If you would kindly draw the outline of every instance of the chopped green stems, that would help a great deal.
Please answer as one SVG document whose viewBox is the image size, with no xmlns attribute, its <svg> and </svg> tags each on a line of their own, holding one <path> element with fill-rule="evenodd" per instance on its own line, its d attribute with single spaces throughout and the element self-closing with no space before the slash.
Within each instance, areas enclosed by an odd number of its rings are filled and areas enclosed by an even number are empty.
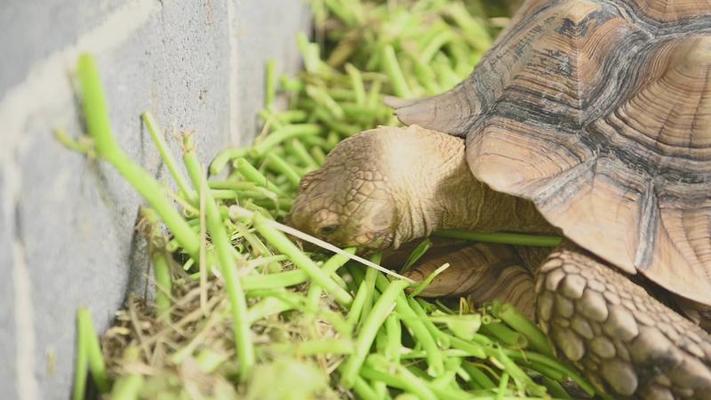
<svg viewBox="0 0 711 400">
<path fill-rule="evenodd" d="M 178 169 L 176 161 L 170 152 L 166 143 L 155 120 L 150 112 L 146 111 L 141 116 L 144 124 L 157 148 L 162 159 L 169 171 L 179 189 L 182 194 L 189 202 L 194 203 L 197 198 L 195 192 L 191 189 L 182 173 Z"/>
<path fill-rule="evenodd" d="M 488 33 L 485 26 L 469 14 L 469 13 L 463 3 L 453 2 L 446 9 L 447 13 L 464 32 L 463 38 L 471 43 L 473 47 L 481 51 L 488 49 L 491 45 L 491 38 Z"/>
<path fill-rule="evenodd" d="M 411 297 L 407 298 L 409 304 L 412 309 L 422 321 L 426 328 L 439 346 L 441 348 L 448 348 L 450 345 L 449 337 L 440 330 L 437 327 L 429 317 L 423 307 L 419 304 L 417 300 Z M 433 376 L 438 376 L 439 374 L 433 371 L 427 371 Z"/>
<path fill-rule="evenodd" d="M 559 382 L 545 376 L 543 378 L 543 382 L 549 391 L 551 396 L 554 398 L 559 399 L 572 400 L 572 398 L 565 390 Z"/>
<path fill-rule="evenodd" d="M 284 191 L 271 182 L 257 169 L 244 158 L 238 158 L 235 162 L 235 166 L 238 172 L 246 179 L 251 182 L 264 187 L 269 190 L 279 195 L 283 195 Z"/>
<path fill-rule="evenodd" d="M 407 298 L 404 294 L 396 298 L 396 310 L 402 321 L 425 351 L 427 355 L 427 361 L 431 375 L 436 376 L 440 374 L 444 369 L 443 358 L 442 354 L 430 332 L 408 302 Z M 387 287 L 388 282 L 384 275 L 378 275 L 376 282 L 376 286 L 381 292 Z"/>
<path fill-rule="evenodd" d="M 349 76 L 355 99 L 356 103 L 359 105 L 366 105 L 366 95 L 365 88 L 362 76 L 359 70 L 349 63 L 345 65 L 345 69 Z"/>
<path fill-rule="evenodd" d="M 277 195 L 265 188 L 258 186 L 252 182 L 239 181 L 235 179 L 230 179 L 228 180 L 212 180 L 208 181 L 208 185 L 209 189 L 222 190 L 245 191 L 262 189 L 267 191 L 265 193 L 271 193 Z"/>
<path fill-rule="evenodd" d="M 459 230 L 442 230 L 434 233 L 434 236 L 448 238 L 493 243 L 527 246 L 544 247 L 554 247 L 559 245 L 562 239 L 561 237 L 548 235 L 537 235 L 516 233 L 500 232 L 489 233 L 483 232 L 475 232 Z"/>
<path fill-rule="evenodd" d="M 241 279 L 243 288 L 246 291 L 260 290 L 282 288 L 298 285 L 307 281 L 309 277 L 307 273 L 302 270 L 292 270 L 294 271 L 289 271 L 270 274 L 253 274 L 245 276 Z"/>
<path fill-rule="evenodd" d="M 319 72 L 320 68 L 322 62 L 320 58 L 318 45 L 313 43 L 309 42 L 308 38 L 305 33 L 301 32 L 297 36 L 297 45 L 304 59 L 304 65 L 307 71 L 315 74 Z"/>
<path fill-rule="evenodd" d="M 210 165 L 210 175 L 216 175 L 220 174 L 226 165 L 232 160 L 236 158 L 243 157 L 247 154 L 247 150 L 240 148 L 230 148 L 223 151 L 216 156 L 213 160 Z"/>
<path fill-rule="evenodd" d="M 502 323 L 495 322 L 481 326 L 481 330 L 489 336 L 492 336 L 497 338 L 503 343 L 510 347 L 523 349 L 528 345 L 528 341 L 526 337 L 518 332 L 515 331 Z"/>
<path fill-rule="evenodd" d="M 323 264 L 321 268 L 326 274 L 330 276 L 349 261 L 349 258 L 341 254 L 336 254 L 330 258 Z M 316 309 L 321 296 L 322 288 L 313 283 L 309 289 L 307 297 L 309 306 Z M 347 248 L 343 251 L 350 254 L 354 254 L 356 250 L 355 248 Z M 353 308 L 352 304 L 351 308 Z"/>
<path fill-rule="evenodd" d="M 542 364 L 538 362 L 533 362 L 529 360 L 526 364 L 528 366 L 532 369 L 540 373 L 545 376 L 558 381 L 564 381 L 568 378 L 565 374 L 557 370 L 546 365 Z"/>
<path fill-rule="evenodd" d="M 325 162 L 326 156 L 325 152 L 319 147 L 313 147 L 310 149 L 310 153 L 314 158 L 319 165 L 320 167 Z"/>
<path fill-rule="evenodd" d="M 139 374 L 130 374 L 122 377 L 115 382 L 110 398 L 113 400 L 137 400 L 141 398 L 139 395 L 145 379 Z"/>
<path fill-rule="evenodd" d="M 69 135 L 66 131 L 57 128 L 54 132 L 55 139 L 68 149 L 79 153 L 86 154 L 90 157 L 96 156 L 93 153 L 94 149 L 93 142 L 84 137 L 82 137 L 75 139 Z"/>
<path fill-rule="evenodd" d="M 79 357 L 84 357 L 88 364 L 88 368 L 98 389 L 102 393 L 107 393 L 110 388 L 106 367 L 101 350 L 97 334 L 94 327 L 89 309 L 81 307 L 77 313 L 77 334 L 79 339 L 77 346 L 79 353 L 82 353 L 82 348 L 84 354 L 78 354 L 77 362 L 84 371 L 78 371 L 83 373 L 82 377 L 77 376 L 76 380 L 82 380 L 86 379 L 86 371 L 81 359 Z M 74 396 L 80 395 L 83 399 L 84 387 L 82 382 L 77 390 L 76 386 Z M 76 385 L 78 381 L 74 380 Z"/>
<path fill-rule="evenodd" d="M 280 231 L 335 253 L 340 254 L 369 267 L 376 269 L 383 273 L 408 282 L 414 283 L 413 279 L 408 278 L 354 254 L 350 254 L 339 248 L 329 243 L 307 234 L 291 227 L 272 220 L 264 219 L 261 221 L 276 230 Z M 251 218 L 256 214 L 239 206 L 231 206 L 229 210 L 231 218 L 235 219 L 240 218 Z"/>
<path fill-rule="evenodd" d="M 386 320 L 385 324 L 386 326 L 386 338 L 387 340 L 384 352 L 385 357 L 389 360 L 396 363 L 400 363 L 400 358 L 402 345 L 401 341 L 402 337 L 402 329 L 400 320 L 397 315 L 391 314 Z"/>
<path fill-rule="evenodd" d="M 236 273 L 235 259 L 232 254 L 232 247 L 224 227 L 219 209 L 209 191 L 204 191 L 207 227 L 213 242 L 230 303 L 230 308 L 232 319 L 232 326 L 239 365 L 240 379 L 244 380 L 248 378 L 255 363 L 255 354 L 251 336 L 250 326 L 247 317 L 247 305 L 245 296 Z M 194 187 L 201 187 L 205 179 L 201 167 L 196 158 L 190 135 L 185 135 L 184 140 L 184 161 Z"/>
<path fill-rule="evenodd" d="M 432 242 L 429 238 L 425 238 L 425 239 L 421 241 L 409 255 L 403 267 L 400 272 L 403 273 L 407 272 L 430 248 L 432 246 Z"/>
<path fill-rule="evenodd" d="M 355 379 L 352 390 L 358 395 L 358 397 L 364 400 L 380 400 L 382 397 L 377 394 L 370 386 L 366 380 L 359 376 Z"/>
<path fill-rule="evenodd" d="M 496 386 L 492 380 L 475 364 L 467 361 L 462 363 L 462 367 L 467 373 L 471 379 L 470 386 L 474 389 L 482 389 L 486 390 L 495 388 Z"/>
<path fill-rule="evenodd" d="M 446 30 L 441 32 L 431 39 L 427 45 L 421 52 L 419 57 L 419 61 L 424 64 L 429 63 L 435 55 L 446 43 L 454 39 L 452 31 Z"/>
<path fill-rule="evenodd" d="M 281 313 L 295 308 L 294 304 L 285 301 L 277 297 L 266 297 L 251 307 L 249 309 L 247 318 L 250 324 L 268 316 Z"/>
<path fill-rule="evenodd" d="M 262 156 L 278 144 L 286 140 L 293 138 L 319 134 L 321 131 L 321 126 L 314 124 L 294 124 L 285 126 L 272 132 L 262 140 L 254 145 L 251 151 L 258 156 Z"/>
<path fill-rule="evenodd" d="M 72 397 L 73 400 L 84 400 L 86 396 L 86 389 L 88 370 L 88 347 L 86 335 L 82 326 L 79 316 L 83 309 L 80 309 L 77 316 L 76 335 L 77 339 L 74 372 L 73 394 Z"/>
<path fill-rule="evenodd" d="M 450 267 L 450 263 L 446 263 L 436 269 L 414 287 L 410 295 L 413 296 L 417 296 L 428 287 L 435 278 L 440 274 Z"/>
<path fill-rule="evenodd" d="M 543 332 L 532 322 L 512 305 L 498 302 L 493 305 L 492 310 L 495 315 L 515 330 L 523 335 L 528 341 L 533 349 L 547 356 L 553 357 L 553 351 L 547 338 Z"/>
<path fill-rule="evenodd" d="M 438 396 L 430 389 L 425 381 L 400 364 L 392 363 L 388 362 L 384 357 L 376 355 L 371 355 L 368 359 L 368 365 L 362 369 L 362 375 L 366 378 L 376 380 L 381 380 L 390 386 L 405 390 L 416 395 L 418 398 L 426 400 L 438 400 Z"/>
<path fill-rule="evenodd" d="M 310 85 L 306 87 L 306 93 L 317 103 L 327 109 L 332 116 L 337 119 L 344 119 L 344 111 L 340 106 L 323 88 Z"/>
<path fill-rule="evenodd" d="M 162 318 L 169 319 L 171 306 L 172 281 L 170 268 L 168 260 L 163 250 L 156 249 L 153 252 L 152 258 L 156 285 L 155 302 L 159 317 Z"/>
<path fill-rule="evenodd" d="M 357 2 L 342 3 L 341 1 L 337 0 L 324 0 L 324 3 L 328 9 L 342 21 L 349 26 L 354 26 L 358 23 L 360 19 L 356 12 L 360 9 Z"/>
<path fill-rule="evenodd" d="M 589 395 L 593 396 L 596 392 L 595 388 L 584 378 L 580 374 L 550 357 L 536 353 L 530 352 L 515 351 L 509 350 L 504 350 L 504 353 L 512 359 L 520 361 L 524 364 L 528 361 L 539 363 L 562 373 L 574 381 Z"/>
<path fill-rule="evenodd" d="M 352 300 L 351 296 L 324 272 L 316 266 L 314 262 L 308 257 L 295 245 L 290 241 L 286 235 L 272 226 L 266 218 L 256 213 L 253 214 L 255 228 L 272 246 L 285 255 L 298 267 L 308 274 L 313 280 L 325 290 L 333 295 L 339 303 L 345 304 L 349 304 Z"/>
<path fill-rule="evenodd" d="M 352 340 L 348 339 L 321 339 L 315 340 L 300 341 L 295 343 L 283 343 L 268 345 L 264 349 L 277 354 L 291 354 L 299 356 L 310 356 L 322 354 L 336 355 L 334 354 L 348 355 L 352 354 L 354 350 L 354 344 Z"/>
<path fill-rule="evenodd" d="M 276 64 L 276 60 L 272 59 L 267 61 L 265 75 L 265 84 L 264 105 L 266 109 L 271 109 L 275 100 L 276 96 L 278 80 L 277 81 Z"/>
<path fill-rule="evenodd" d="M 355 381 L 361 367 L 366 358 L 378 330 L 384 322 L 392 310 L 394 306 L 395 299 L 400 296 L 409 283 L 402 281 L 394 281 L 389 283 L 373 307 L 362 326 L 358 336 L 355 348 L 355 353 L 351 355 L 345 363 L 341 372 L 341 381 L 344 386 L 348 388 L 352 387 Z"/>
<path fill-rule="evenodd" d="M 101 79 L 94 58 L 88 54 L 80 54 L 78 62 L 77 73 L 80 83 L 85 121 L 90 135 L 92 136 L 98 154 L 104 157 L 110 157 L 118 152 L 119 146 L 112 132 L 111 124 Z"/>
<path fill-rule="evenodd" d="M 291 184 L 295 187 L 298 186 L 301 179 L 301 175 L 295 171 L 293 167 L 289 165 L 286 161 L 275 153 L 271 152 L 266 155 L 265 159 L 267 163 L 266 165 L 275 172 L 281 174 L 286 177 Z"/>
<path fill-rule="evenodd" d="M 370 268 L 366 270 L 364 282 L 366 283 L 366 298 L 364 302 L 363 307 L 360 318 L 361 324 L 363 324 L 370 313 L 373 306 L 376 298 L 375 287 L 376 279 L 378 275 L 378 271 Z M 377 256 L 370 260 L 375 261 L 381 257 Z"/>
<path fill-rule="evenodd" d="M 318 168 L 319 165 L 300 140 L 296 139 L 293 139 L 286 143 L 288 147 L 293 153 L 304 165 L 309 172 Z"/>
<path fill-rule="evenodd" d="M 361 281 L 357 290 L 356 295 L 351 305 L 346 318 L 347 323 L 352 326 L 355 327 L 359 320 L 362 314 L 365 304 L 369 297 L 368 285 L 365 281 Z"/>
<path fill-rule="evenodd" d="M 134 162 L 121 150 L 112 133 L 102 85 L 94 60 L 91 56 L 84 54 L 80 56 L 77 71 L 82 89 L 84 112 L 89 132 L 94 139 L 98 155 L 113 166 L 144 198 L 161 217 L 185 252 L 196 259 L 199 247 L 199 238 L 173 206 L 164 187 L 160 184 L 148 173 Z"/>
<path fill-rule="evenodd" d="M 449 340 L 451 347 L 459 349 L 466 352 L 471 356 L 478 358 L 485 358 L 486 356 L 485 346 L 486 346 L 471 340 L 464 340 L 453 336 L 449 336 Z"/>
<path fill-rule="evenodd" d="M 304 84 L 302 80 L 297 79 L 293 79 L 283 74 L 280 78 L 280 85 L 283 90 L 287 92 L 297 93 L 303 90 Z"/>
<path fill-rule="evenodd" d="M 498 348 L 494 356 L 503 367 L 505 372 L 509 374 L 520 388 L 525 390 L 529 393 L 540 396 L 545 395 L 546 391 L 545 387 L 537 384 L 515 363 L 512 360 L 501 348 Z"/>
<path fill-rule="evenodd" d="M 509 374 L 505 372 L 504 372 L 501 377 L 498 388 L 497 395 L 496 394 L 495 400 L 502 400 L 504 396 L 504 394 L 508 391 L 505 389 L 507 389 L 509 378 Z"/>
<path fill-rule="evenodd" d="M 412 98 L 412 93 L 408 85 L 398 62 L 393 47 L 390 45 L 385 45 L 382 51 L 383 66 L 390 80 L 395 95 L 402 98 Z"/>
<path fill-rule="evenodd" d="M 370 90 L 368 94 L 367 102 L 367 106 L 372 108 L 378 106 L 381 102 L 381 98 L 380 93 L 382 86 L 382 81 L 375 81 L 371 86 Z"/>
<path fill-rule="evenodd" d="M 431 334 L 424 322 L 418 318 L 417 314 L 411 309 L 405 296 L 402 296 L 397 299 L 396 309 L 405 324 L 422 347 L 427 355 L 428 370 L 431 376 L 438 376 L 443 370 L 443 357 L 434 337 Z"/>
<path fill-rule="evenodd" d="M 288 110 L 274 114 L 276 118 L 284 123 L 290 123 L 301 122 L 305 121 L 308 117 L 308 115 L 305 111 L 301 110 Z"/>
</svg>

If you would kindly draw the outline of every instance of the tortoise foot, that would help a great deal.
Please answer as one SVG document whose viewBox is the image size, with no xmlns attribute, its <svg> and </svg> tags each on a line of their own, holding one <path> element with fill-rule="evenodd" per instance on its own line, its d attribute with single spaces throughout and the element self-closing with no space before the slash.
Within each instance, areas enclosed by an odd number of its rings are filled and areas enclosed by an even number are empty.
<svg viewBox="0 0 711 400">
<path fill-rule="evenodd" d="M 562 249 L 553 253 L 541 267 L 536 278 L 536 292 L 538 296 L 536 314 L 540 325 L 552 340 L 558 350 L 585 372 L 594 384 L 619 397 L 630 397 L 646 399 L 674 399 L 678 398 L 711 399 L 711 337 L 702 329 L 652 297 L 643 289 L 609 266 L 573 249 Z"/>
<path fill-rule="evenodd" d="M 478 243 L 438 248 L 429 252 L 419 260 L 413 269 L 405 274 L 420 282 L 442 265 L 448 263 L 449 267 L 436 277 L 430 285 L 419 295 L 427 297 L 466 297 L 474 303 L 479 304 L 494 300 L 514 304 L 519 310 L 530 318 L 534 316 L 535 295 L 533 291 L 533 277 L 513 247 L 504 245 Z"/>
</svg>

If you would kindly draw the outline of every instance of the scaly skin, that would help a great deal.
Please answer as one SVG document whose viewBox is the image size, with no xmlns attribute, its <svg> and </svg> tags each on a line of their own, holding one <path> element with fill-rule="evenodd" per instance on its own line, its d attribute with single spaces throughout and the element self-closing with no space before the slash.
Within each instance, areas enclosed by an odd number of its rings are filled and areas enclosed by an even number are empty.
<svg viewBox="0 0 711 400">
<path fill-rule="evenodd" d="M 565 243 L 541 264 L 538 252 L 519 251 L 510 258 L 510 249 L 496 250 L 482 246 L 457 250 L 449 256 L 455 267 L 441 275 L 436 287 L 438 294 L 460 294 L 464 287 L 482 301 L 497 298 L 518 302 L 521 309 L 532 312 L 532 291 L 522 290 L 532 284 L 514 258 L 535 271 L 536 315 L 542 327 L 551 335 L 558 350 L 583 370 L 595 384 L 620 398 L 667 399 L 682 398 L 711 399 L 711 339 L 706 332 L 654 298 L 610 265 L 571 243 Z M 357 135 L 338 145 L 329 155 L 323 167 L 305 177 L 288 222 L 294 227 L 342 246 L 354 245 L 376 249 L 397 248 L 400 244 L 425 236 L 437 229 L 467 229 L 483 231 L 556 232 L 528 201 L 493 191 L 474 179 L 465 160 L 464 143 L 459 139 L 415 126 L 407 128 L 380 128 Z M 439 260 L 426 261 L 411 276 L 424 276 Z M 477 272 L 469 275 L 466 270 L 468 261 Z M 463 283 L 468 278 L 483 280 Z M 488 269 L 498 269 L 492 275 Z"/>
<path fill-rule="evenodd" d="M 376 249 L 395 248 L 408 241 L 429 235 L 432 231 L 442 229 L 467 229 L 481 231 L 504 231 L 549 233 L 557 231 L 546 222 L 529 201 L 493 191 L 473 178 L 466 163 L 463 140 L 415 126 L 404 128 L 383 127 L 361 133 L 340 143 L 329 155 L 322 168 L 305 176 L 287 223 L 322 239 L 346 246 L 354 245 Z"/>
</svg>

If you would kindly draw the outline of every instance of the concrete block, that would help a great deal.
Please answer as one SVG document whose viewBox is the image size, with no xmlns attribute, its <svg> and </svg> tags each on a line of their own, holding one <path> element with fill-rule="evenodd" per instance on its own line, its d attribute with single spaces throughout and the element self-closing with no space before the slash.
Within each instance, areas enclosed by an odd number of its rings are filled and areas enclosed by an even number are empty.
<svg viewBox="0 0 711 400">
<path fill-rule="evenodd" d="M 97 329 L 105 329 L 130 288 L 143 291 L 149 271 L 140 242 L 133 235 L 140 199 L 112 168 L 66 150 L 51 137 L 56 126 L 80 133 L 78 104 L 68 75 L 81 51 L 90 51 L 96 55 L 107 92 L 114 131 L 125 151 L 160 178 L 167 173 L 139 119 L 140 112 L 151 110 L 166 132 L 175 154 L 180 150 L 170 132 L 194 131 L 200 158 L 206 163 L 216 152 L 229 144 L 247 144 L 255 133 L 255 113 L 262 106 L 264 62 L 269 58 L 277 58 L 282 70 L 296 70 L 301 62 L 295 49 L 295 34 L 308 28 L 307 6 L 297 0 L 115 1 L 71 0 L 32 1 L 12 0 L 0 7 L 0 35 L 15 39 L 0 43 L 5 58 L 0 73 L 0 122 L 5 129 L 0 155 L 0 265 L 7 279 L 0 281 L 0 360 L 0 399 L 64 399 L 69 396 L 73 369 L 75 310 L 82 305 L 91 309 Z"/>
</svg>

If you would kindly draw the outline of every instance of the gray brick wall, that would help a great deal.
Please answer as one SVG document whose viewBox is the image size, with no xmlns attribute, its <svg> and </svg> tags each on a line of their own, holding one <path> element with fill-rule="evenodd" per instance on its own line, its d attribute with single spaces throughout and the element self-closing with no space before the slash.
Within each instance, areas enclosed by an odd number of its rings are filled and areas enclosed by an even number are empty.
<svg viewBox="0 0 711 400">
<path fill-rule="evenodd" d="M 140 199 L 112 169 L 61 148 L 52 138 L 52 129 L 59 126 L 75 133 L 80 131 L 77 106 L 68 76 L 80 51 L 91 51 L 96 55 L 107 91 L 115 131 L 123 148 L 157 176 L 165 175 L 158 155 L 140 124 L 139 113 L 151 109 L 165 130 L 194 130 L 201 158 L 206 162 L 218 150 L 230 144 L 247 144 L 255 134 L 255 113 L 262 105 L 263 69 L 267 58 L 277 58 L 282 70 L 296 70 L 300 61 L 295 45 L 295 34 L 308 26 L 307 6 L 300 0 L 130 0 L 5 0 L 0 7 L 0 124 L 0 269 L 0 386 L 0 399 L 68 399 L 73 368 L 74 316 L 77 306 L 90 306 L 97 328 L 104 330 L 130 288 L 143 291 L 147 269 L 139 240 L 134 240 L 133 231 Z"/>
</svg>

